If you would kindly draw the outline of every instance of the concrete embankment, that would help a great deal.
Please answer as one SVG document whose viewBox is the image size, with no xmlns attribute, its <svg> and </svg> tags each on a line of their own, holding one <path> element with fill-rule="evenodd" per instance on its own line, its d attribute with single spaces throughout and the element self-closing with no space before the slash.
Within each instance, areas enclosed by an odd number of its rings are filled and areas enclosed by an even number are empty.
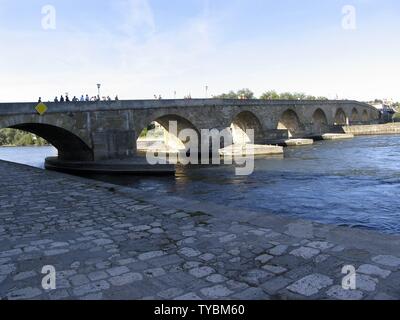
<svg viewBox="0 0 400 320">
<path fill-rule="evenodd" d="M 349 133 L 343 134 L 330 133 L 322 135 L 322 140 L 340 140 L 353 139 L 354 137 L 354 135 L 352 134 L 347 134 Z"/>
<path fill-rule="evenodd" d="M 343 128 L 344 132 L 348 134 L 352 134 L 356 136 L 361 135 L 375 135 L 396 134 L 400 134 L 400 123 L 392 123 L 388 124 L 366 125 L 362 125 L 344 126 Z"/>
<path fill-rule="evenodd" d="M 244 145 L 232 145 L 225 148 L 219 150 L 220 156 L 251 156 L 272 155 L 282 155 L 284 152 L 282 147 L 270 145 L 259 145 L 248 144 Z"/>
<path fill-rule="evenodd" d="M 286 147 L 303 146 L 307 146 L 315 144 L 313 139 L 290 139 L 283 142 L 282 145 Z"/>
</svg>

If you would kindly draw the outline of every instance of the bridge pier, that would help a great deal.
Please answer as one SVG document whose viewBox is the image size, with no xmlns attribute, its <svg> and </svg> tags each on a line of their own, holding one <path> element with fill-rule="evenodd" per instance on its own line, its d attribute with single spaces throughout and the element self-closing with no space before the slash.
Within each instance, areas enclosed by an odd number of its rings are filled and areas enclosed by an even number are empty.
<svg viewBox="0 0 400 320">
<path fill-rule="evenodd" d="M 135 157 L 137 152 L 137 133 L 133 130 L 109 130 L 105 131 L 97 132 L 92 133 L 92 137 L 94 160 L 98 161 L 114 159 L 125 159 Z"/>
<path fill-rule="evenodd" d="M 101 174 L 113 174 L 158 175 L 175 174 L 175 165 L 151 165 L 147 163 L 146 159 L 137 155 L 137 133 L 133 130 L 117 130 L 104 130 L 91 133 L 93 153 L 94 158 L 93 161 L 66 161 L 61 158 L 47 158 L 45 165 L 46 169 L 66 172 L 70 173 Z"/>
<path fill-rule="evenodd" d="M 266 144 L 270 144 L 274 145 L 275 144 L 279 144 L 279 142 L 288 140 L 289 138 L 289 131 L 287 130 L 277 129 L 275 130 L 266 130 L 265 135 L 266 138 L 264 142 Z"/>
</svg>

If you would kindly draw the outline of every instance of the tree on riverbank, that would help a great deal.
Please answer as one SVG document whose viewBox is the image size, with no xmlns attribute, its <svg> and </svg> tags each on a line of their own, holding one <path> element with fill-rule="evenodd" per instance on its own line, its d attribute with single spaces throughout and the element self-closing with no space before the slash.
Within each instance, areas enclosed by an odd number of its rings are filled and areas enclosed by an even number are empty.
<svg viewBox="0 0 400 320">
<path fill-rule="evenodd" d="M 329 100 L 325 97 L 320 97 L 304 94 L 306 93 L 291 93 L 289 92 L 279 93 L 273 89 L 262 94 L 258 99 L 267 100 Z M 236 91 L 232 91 L 215 96 L 213 98 L 222 99 L 257 99 L 254 93 L 249 89 L 243 89 Z"/>
<path fill-rule="evenodd" d="M 273 91 L 268 91 L 261 95 L 260 99 L 265 100 L 329 100 L 325 97 L 318 97 L 310 95 L 308 95 L 304 93 L 289 93 L 291 92 L 277 93 L 276 91 L 272 90 Z"/>
<path fill-rule="evenodd" d="M 33 134 L 19 130 L 6 128 L 8 129 L 0 129 L 0 146 L 42 146 L 49 145 L 47 141 Z"/>
<path fill-rule="evenodd" d="M 255 97 L 254 93 L 249 89 L 245 88 L 246 89 L 242 89 L 235 92 L 233 91 L 227 92 L 229 93 L 224 93 L 220 95 L 216 96 L 214 96 L 214 98 L 221 99 L 254 99 Z"/>
</svg>

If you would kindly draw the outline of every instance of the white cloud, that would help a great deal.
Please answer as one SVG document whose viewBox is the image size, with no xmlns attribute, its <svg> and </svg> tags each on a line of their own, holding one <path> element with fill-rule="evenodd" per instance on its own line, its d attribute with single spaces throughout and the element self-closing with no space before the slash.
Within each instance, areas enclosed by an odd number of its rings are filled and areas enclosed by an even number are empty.
<svg viewBox="0 0 400 320">
<path fill-rule="evenodd" d="M 0 86 L 3 90 L 0 96 L 0 101 L 13 100 L 34 100 L 39 96 L 52 100 L 54 96 L 68 92 L 73 95 L 95 92 L 95 84 L 102 81 L 105 94 L 113 95 L 119 93 L 122 98 L 150 98 L 157 92 L 166 96 L 177 89 L 183 95 L 192 90 L 196 85 L 196 74 L 215 50 L 214 37 L 215 29 L 211 30 L 211 23 L 201 15 L 188 19 L 180 28 L 164 32 L 156 32 L 154 17 L 148 1 L 142 0 L 119 1 L 118 9 L 121 10 L 121 18 L 118 23 L 123 33 L 113 33 L 101 27 L 96 28 L 96 32 L 87 33 L 78 30 L 49 32 L 0 32 L 0 37 L 9 49 L 0 53 L 0 71 L 3 75 L 0 79 Z M 127 7 L 133 15 L 127 13 Z"/>
<path fill-rule="evenodd" d="M 122 23 L 120 24 L 119 29 L 128 35 L 132 37 L 137 37 L 144 34 L 144 35 L 148 36 L 154 33 L 156 29 L 156 25 L 152 8 L 148 0 L 120 0 L 116 2 L 116 7 L 119 12 L 122 19 Z"/>
</svg>

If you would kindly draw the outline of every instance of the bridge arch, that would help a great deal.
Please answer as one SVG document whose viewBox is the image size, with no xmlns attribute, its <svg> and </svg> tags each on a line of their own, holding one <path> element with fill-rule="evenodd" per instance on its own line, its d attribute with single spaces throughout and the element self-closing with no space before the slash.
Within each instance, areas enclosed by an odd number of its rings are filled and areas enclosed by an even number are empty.
<svg viewBox="0 0 400 320">
<path fill-rule="evenodd" d="M 39 123 L 21 123 L 19 124 L 9 125 L 5 128 L 17 129 L 34 134 L 44 139 L 54 146 L 58 151 L 58 157 L 60 160 L 71 161 L 93 161 L 94 155 L 92 150 L 79 136 L 68 130 L 54 125 Z"/>
<path fill-rule="evenodd" d="M 365 110 L 362 112 L 361 121 L 365 123 L 369 121 L 370 119 L 369 114 L 367 110 Z"/>
<path fill-rule="evenodd" d="M 235 115 L 230 126 L 232 134 L 233 142 L 235 144 L 247 144 L 249 143 L 254 144 L 260 144 L 264 143 L 265 139 L 264 131 L 261 122 L 257 116 L 253 112 L 249 111 L 241 111 Z M 254 139 L 253 139 L 247 135 L 246 130 L 254 130 Z"/>
<path fill-rule="evenodd" d="M 348 118 L 346 114 L 342 108 L 338 108 L 336 111 L 334 121 L 334 125 L 347 125 L 348 123 Z"/>
<path fill-rule="evenodd" d="M 304 130 L 304 128 L 300 121 L 300 119 L 298 115 L 295 111 L 291 109 L 287 109 L 287 110 L 283 112 L 279 120 L 278 125 L 278 130 L 287 130 L 289 134 L 289 138 L 296 136 L 299 132 Z"/>
<path fill-rule="evenodd" d="M 350 123 L 353 124 L 359 123 L 360 122 L 360 118 L 358 110 L 355 108 L 353 108 L 351 115 L 351 119 Z"/>
<path fill-rule="evenodd" d="M 325 133 L 328 129 L 328 120 L 326 115 L 324 111 L 320 108 L 318 108 L 314 113 L 312 119 L 313 129 L 313 133 L 316 134 L 321 134 Z"/>
</svg>

